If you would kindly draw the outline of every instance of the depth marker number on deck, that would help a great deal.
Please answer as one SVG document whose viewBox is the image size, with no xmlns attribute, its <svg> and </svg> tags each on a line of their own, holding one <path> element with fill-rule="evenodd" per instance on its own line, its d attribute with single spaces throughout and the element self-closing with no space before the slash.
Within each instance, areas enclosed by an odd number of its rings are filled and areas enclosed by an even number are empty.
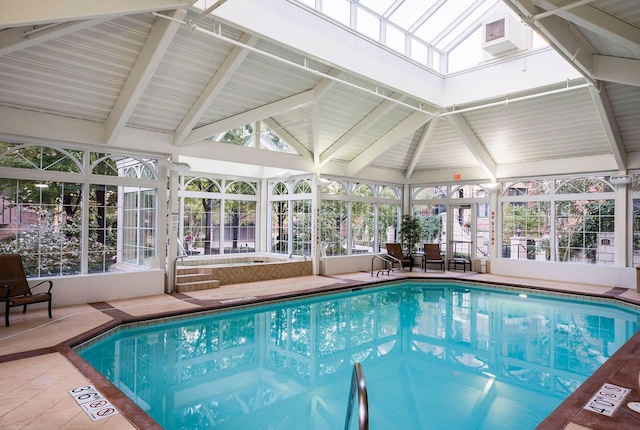
<svg viewBox="0 0 640 430">
<path fill-rule="evenodd" d="M 100 419 L 107 418 L 114 415 L 119 414 L 118 410 L 96 390 L 93 385 L 86 385 L 68 391 L 71 395 L 87 414 L 88 414 L 92 421 L 96 421 Z"/>
<path fill-rule="evenodd" d="M 604 384 L 592 398 L 587 403 L 583 408 L 603 415 L 610 416 L 614 413 L 625 397 L 629 393 L 630 389 L 610 384 Z"/>
</svg>

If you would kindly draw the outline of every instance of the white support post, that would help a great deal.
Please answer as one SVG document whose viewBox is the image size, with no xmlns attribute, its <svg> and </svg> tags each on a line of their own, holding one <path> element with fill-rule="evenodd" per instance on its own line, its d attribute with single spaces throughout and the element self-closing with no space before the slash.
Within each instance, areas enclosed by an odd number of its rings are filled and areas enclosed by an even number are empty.
<svg viewBox="0 0 640 430">
<path fill-rule="evenodd" d="M 627 210 L 629 198 L 628 188 L 632 185 L 621 184 L 616 186 L 615 213 L 615 243 L 613 244 L 615 251 L 615 259 L 614 264 L 615 266 L 626 267 L 630 262 L 628 255 L 629 246 L 628 245 L 628 238 L 632 237 L 632 234 L 629 230 L 630 226 L 627 219 Z"/>
<path fill-rule="evenodd" d="M 169 293 L 175 291 L 175 262 L 178 252 L 178 230 L 183 218 L 180 217 L 179 208 L 178 183 L 179 179 L 179 173 L 175 171 L 169 170 L 169 212 L 167 218 L 168 226 L 168 253 L 166 261 L 167 273 L 167 281 L 165 284 L 165 292 Z"/>
<path fill-rule="evenodd" d="M 321 252 L 321 213 L 321 195 L 320 190 L 321 184 L 318 180 L 318 176 L 314 175 L 313 179 L 312 194 L 312 225 L 313 233 L 311 247 L 312 269 L 313 275 L 320 275 L 322 253 Z"/>
</svg>

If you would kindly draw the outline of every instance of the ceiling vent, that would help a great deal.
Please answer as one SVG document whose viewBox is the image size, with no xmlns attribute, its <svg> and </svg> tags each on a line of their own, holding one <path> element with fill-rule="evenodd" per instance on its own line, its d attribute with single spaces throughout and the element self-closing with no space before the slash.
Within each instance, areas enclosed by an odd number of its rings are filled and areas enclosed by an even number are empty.
<svg viewBox="0 0 640 430">
<path fill-rule="evenodd" d="M 509 14 L 505 13 L 494 13 L 484 20 L 482 24 L 482 47 L 484 51 L 494 56 L 518 49 L 525 49 L 526 45 L 526 36 L 523 27 L 518 20 Z"/>
</svg>

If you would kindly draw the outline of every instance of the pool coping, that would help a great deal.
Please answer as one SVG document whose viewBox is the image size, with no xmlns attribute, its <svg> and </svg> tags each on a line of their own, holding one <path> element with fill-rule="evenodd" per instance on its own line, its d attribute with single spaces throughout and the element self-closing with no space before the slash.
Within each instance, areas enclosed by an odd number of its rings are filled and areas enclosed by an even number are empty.
<svg viewBox="0 0 640 430">
<path fill-rule="evenodd" d="M 334 283 L 309 289 L 228 300 L 204 300 L 181 293 L 168 293 L 175 298 L 198 306 L 190 309 L 174 310 L 133 316 L 104 302 L 90 303 L 92 307 L 110 316 L 112 320 L 66 340 L 54 346 L 0 356 L 0 363 L 56 352 L 64 356 L 84 376 L 137 428 L 152 429 L 163 429 L 150 416 L 82 358 L 73 348 L 120 326 L 164 318 L 181 317 L 208 312 L 240 309 L 244 307 L 322 294 L 327 294 L 377 286 L 404 281 L 432 281 L 480 284 L 484 286 L 507 287 L 514 290 L 523 289 L 543 292 L 600 298 L 612 303 L 640 306 L 640 301 L 619 296 L 629 289 L 616 287 L 601 293 L 591 291 L 579 293 L 558 288 L 520 283 L 478 279 L 474 277 L 432 276 L 425 275 L 420 277 L 400 276 L 385 279 L 377 278 L 370 281 L 347 279 L 337 276 L 321 276 L 325 278 L 336 279 Z M 605 429 L 614 427 L 619 430 L 640 428 L 640 414 L 626 407 L 627 402 L 640 402 L 638 375 L 640 368 L 640 329 L 535 428 L 541 430 L 567 428 L 570 424 L 584 426 L 590 429 Z M 605 382 L 629 388 L 630 392 L 612 418 L 583 409 L 585 405 Z"/>
</svg>

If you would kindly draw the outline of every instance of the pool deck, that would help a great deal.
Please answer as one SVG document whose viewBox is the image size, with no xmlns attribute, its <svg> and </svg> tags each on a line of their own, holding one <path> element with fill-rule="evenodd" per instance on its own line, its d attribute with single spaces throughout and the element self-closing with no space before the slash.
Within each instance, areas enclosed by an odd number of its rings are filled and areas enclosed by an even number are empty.
<svg viewBox="0 0 640 430">
<path fill-rule="evenodd" d="M 618 298 L 626 302 L 640 305 L 640 294 L 634 289 L 616 288 L 507 277 L 471 272 L 441 272 L 434 270 L 410 272 L 406 270 L 373 278 L 368 271 L 331 276 L 310 276 L 223 286 L 216 289 L 53 308 L 53 319 L 47 318 L 46 309 L 29 309 L 25 315 L 15 308 L 11 314 L 11 327 L 0 326 L 0 429 L 127 429 L 131 428 L 152 429 L 160 427 L 132 402 L 76 355 L 71 346 L 122 322 L 228 307 L 281 297 L 294 297 L 305 293 L 340 290 L 383 281 L 411 278 L 442 278 L 525 286 L 531 288 Z M 627 407 L 628 402 L 640 402 L 640 330 L 537 428 L 578 430 L 595 429 L 640 429 L 640 414 Z M 120 413 L 94 422 L 67 391 L 92 383 Z M 583 408 L 605 383 L 615 384 L 631 390 L 611 417 L 588 411 Z"/>
</svg>

